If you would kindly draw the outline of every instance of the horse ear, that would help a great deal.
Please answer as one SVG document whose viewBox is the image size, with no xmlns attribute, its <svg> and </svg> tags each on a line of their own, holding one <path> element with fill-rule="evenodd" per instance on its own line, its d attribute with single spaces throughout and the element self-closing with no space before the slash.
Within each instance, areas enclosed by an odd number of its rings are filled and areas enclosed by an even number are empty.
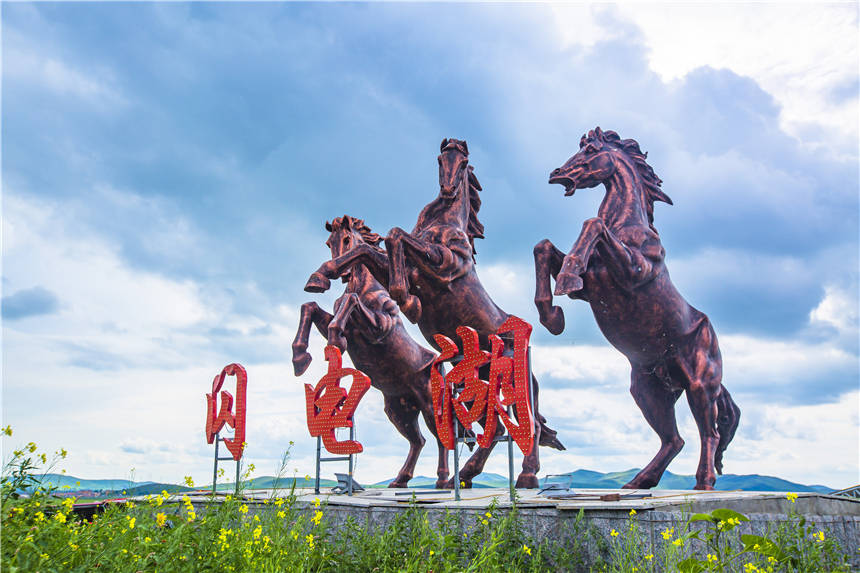
<svg viewBox="0 0 860 573">
<path fill-rule="evenodd" d="M 595 133 L 595 137 L 600 140 L 604 140 L 604 134 L 600 127 L 598 126 L 597 126 L 594 131 Z"/>
<path fill-rule="evenodd" d="M 331 223 L 327 221 L 325 224 L 325 227 L 326 231 L 331 232 L 333 231 L 333 228 Z"/>
<path fill-rule="evenodd" d="M 655 201 L 662 201 L 670 205 L 673 205 L 673 202 L 669 196 L 659 189 L 652 189 L 650 193 L 652 197 Z"/>
<path fill-rule="evenodd" d="M 444 151 L 445 147 L 448 145 L 449 141 L 449 139 L 448 138 L 444 138 L 440 146 L 440 151 Z"/>
<path fill-rule="evenodd" d="M 465 153 L 467 156 L 469 153 L 468 146 L 466 141 L 464 139 L 462 142 Z"/>
<path fill-rule="evenodd" d="M 586 144 L 587 139 L 587 135 L 585 134 L 584 133 L 582 137 L 581 137 L 579 145 L 580 149 L 582 149 Z"/>
<path fill-rule="evenodd" d="M 468 168 L 469 179 L 469 183 L 478 190 L 482 192 L 482 188 L 477 178 L 474 174 L 474 170 L 473 166 L 469 165 Z"/>
</svg>

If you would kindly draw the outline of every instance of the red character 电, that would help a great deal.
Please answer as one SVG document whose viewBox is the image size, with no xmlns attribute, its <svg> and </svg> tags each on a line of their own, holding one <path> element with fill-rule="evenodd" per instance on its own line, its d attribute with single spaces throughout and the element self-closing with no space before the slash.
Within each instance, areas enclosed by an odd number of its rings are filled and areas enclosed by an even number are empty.
<svg viewBox="0 0 860 573">
<path fill-rule="evenodd" d="M 224 439 L 225 445 L 232 455 L 234 460 L 239 461 L 242 455 L 245 443 L 246 399 L 247 372 L 241 365 L 235 363 L 227 366 L 213 380 L 212 392 L 206 394 L 207 408 L 206 435 L 207 443 L 211 444 L 225 424 L 234 429 L 234 439 Z M 226 376 L 236 376 L 236 411 L 232 412 L 233 402 L 233 396 L 227 391 L 220 391 L 220 409 L 218 405 L 218 393 L 222 387 Z"/>
<path fill-rule="evenodd" d="M 441 364 L 460 354 L 457 345 L 443 334 L 434 337 L 442 352 L 433 363 L 430 385 L 434 408 L 434 416 L 439 439 L 447 449 L 453 449 L 455 445 L 453 416 L 466 428 L 486 415 L 484 433 L 478 435 L 476 441 L 480 447 L 490 447 L 494 438 L 499 418 L 525 456 L 532 451 L 534 436 L 534 420 L 529 389 L 530 373 L 528 366 L 528 350 L 531 325 L 512 315 L 499 328 L 497 334 L 511 333 L 514 341 L 512 356 L 504 356 L 505 344 L 498 335 L 489 335 L 491 351 L 480 350 L 478 333 L 470 327 L 458 327 L 457 332 L 463 343 L 463 357 L 446 376 L 442 372 Z M 489 382 L 479 379 L 478 369 L 489 362 L 490 366 Z M 507 406 L 514 406 L 515 416 L 508 416 Z M 454 387 L 462 387 L 459 395 L 454 396 Z"/>
<path fill-rule="evenodd" d="M 326 450 L 331 453 L 348 455 L 363 452 L 363 447 L 359 442 L 352 440 L 336 441 L 335 429 L 340 427 L 351 428 L 353 424 L 353 416 L 359 402 L 371 385 L 370 378 L 359 370 L 350 368 L 343 368 L 341 352 L 336 346 L 330 345 L 325 348 L 325 358 L 328 363 L 328 370 L 315 387 L 305 383 L 305 391 L 308 428 L 312 437 L 321 437 Z M 349 392 L 340 386 L 340 379 L 351 375 L 353 379 Z"/>
</svg>

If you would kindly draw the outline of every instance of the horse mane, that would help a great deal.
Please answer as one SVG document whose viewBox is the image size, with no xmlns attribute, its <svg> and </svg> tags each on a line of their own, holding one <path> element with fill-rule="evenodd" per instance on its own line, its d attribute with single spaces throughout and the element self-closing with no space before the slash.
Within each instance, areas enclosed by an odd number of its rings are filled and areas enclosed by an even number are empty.
<svg viewBox="0 0 860 573">
<path fill-rule="evenodd" d="M 649 224 L 653 224 L 653 205 L 655 201 L 662 201 L 672 205 L 672 199 L 661 190 L 662 181 L 656 174 L 651 166 L 646 161 L 648 152 L 642 152 L 637 141 L 633 139 L 623 139 L 614 131 L 603 131 L 598 127 L 582 136 L 580 143 L 580 148 L 594 141 L 609 144 L 622 151 L 632 160 L 643 182 L 645 189 L 646 207 Z"/>
<path fill-rule="evenodd" d="M 476 250 L 474 242 L 475 238 L 484 239 L 484 226 L 477 217 L 481 206 L 481 200 L 479 193 L 483 188 L 475 175 L 473 166 L 469 165 L 467 169 L 468 175 L 468 188 L 470 209 L 466 231 L 468 236 L 473 255 L 473 262 L 475 259 Z M 466 141 L 446 138 L 442 142 L 439 150 L 443 152 L 449 149 L 455 149 L 464 155 L 467 159 L 469 155 L 468 147 Z"/>
<path fill-rule="evenodd" d="M 358 232 L 365 243 L 382 250 L 379 245 L 383 239 L 379 234 L 372 232 L 371 228 L 362 220 L 346 215 L 333 219 L 330 223 L 326 222 L 325 229 L 331 233 L 341 229 L 348 230 L 354 230 Z"/>
</svg>

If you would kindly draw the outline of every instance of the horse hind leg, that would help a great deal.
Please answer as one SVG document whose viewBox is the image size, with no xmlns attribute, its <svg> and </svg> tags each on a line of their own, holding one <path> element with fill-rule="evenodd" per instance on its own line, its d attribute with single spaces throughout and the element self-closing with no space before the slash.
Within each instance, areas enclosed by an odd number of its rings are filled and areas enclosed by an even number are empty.
<svg viewBox="0 0 860 573">
<path fill-rule="evenodd" d="M 536 244 L 533 251 L 535 264 L 536 287 L 534 301 L 540 316 L 540 321 L 552 334 L 557 335 L 564 331 L 565 324 L 564 313 L 560 307 L 552 304 L 553 295 L 551 288 L 550 277 L 555 280 L 560 270 L 565 255 L 551 243 L 547 238 Z"/>
<path fill-rule="evenodd" d="M 408 482 L 413 476 L 419 455 L 426 441 L 421 433 L 418 421 L 419 409 L 403 397 L 385 397 L 384 399 L 384 410 L 389 419 L 398 431 L 402 435 L 408 440 L 410 447 L 406 460 L 395 479 L 388 486 L 394 488 L 404 488 L 408 486 Z"/>
<path fill-rule="evenodd" d="M 669 464 L 685 445 L 678 432 L 674 409 L 674 405 L 680 396 L 682 390 L 672 390 L 657 376 L 652 372 L 634 368 L 631 374 L 631 394 L 649 424 L 660 437 L 661 445 L 657 453 L 645 468 L 623 487 L 627 489 L 649 489 L 657 485 Z"/>
</svg>

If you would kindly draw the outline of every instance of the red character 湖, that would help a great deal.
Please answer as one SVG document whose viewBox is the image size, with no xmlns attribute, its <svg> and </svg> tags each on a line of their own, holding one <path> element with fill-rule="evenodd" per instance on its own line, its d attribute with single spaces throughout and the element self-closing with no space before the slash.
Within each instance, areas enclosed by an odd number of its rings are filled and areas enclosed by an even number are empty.
<svg viewBox="0 0 860 573">
<path fill-rule="evenodd" d="M 514 340 L 512 356 L 504 356 L 505 344 L 497 335 L 488 336 L 492 349 L 488 352 L 480 349 L 478 333 L 470 327 L 458 327 L 457 332 L 463 343 L 463 357 L 446 376 L 442 373 L 441 364 L 460 354 L 457 345 L 443 334 L 434 337 L 442 352 L 433 363 L 430 382 L 434 409 L 434 416 L 439 439 L 446 448 L 453 449 L 455 442 L 453 420 L 454 415 L 466 428 L 486 416 L 484 432 L 476 437 L 479 447 L 489 447 L 494 439 L 499 418 L 524 455 L 528 455 L 533 447 L 534 431 L 534 420 L 529 389 L 530 373 L 528 365 L 528 350 L 531 325 L 512 315 L 499 327 L 498 334 L 510 333 Z M 490 362 L 489 382 L 479 379 L 478 369 Z M 508 416 L 507 406 L 514 406 L 514 416 Z M 461 388 L 458 395 L 454 395 L 454 388 Z"/>
</svg>

